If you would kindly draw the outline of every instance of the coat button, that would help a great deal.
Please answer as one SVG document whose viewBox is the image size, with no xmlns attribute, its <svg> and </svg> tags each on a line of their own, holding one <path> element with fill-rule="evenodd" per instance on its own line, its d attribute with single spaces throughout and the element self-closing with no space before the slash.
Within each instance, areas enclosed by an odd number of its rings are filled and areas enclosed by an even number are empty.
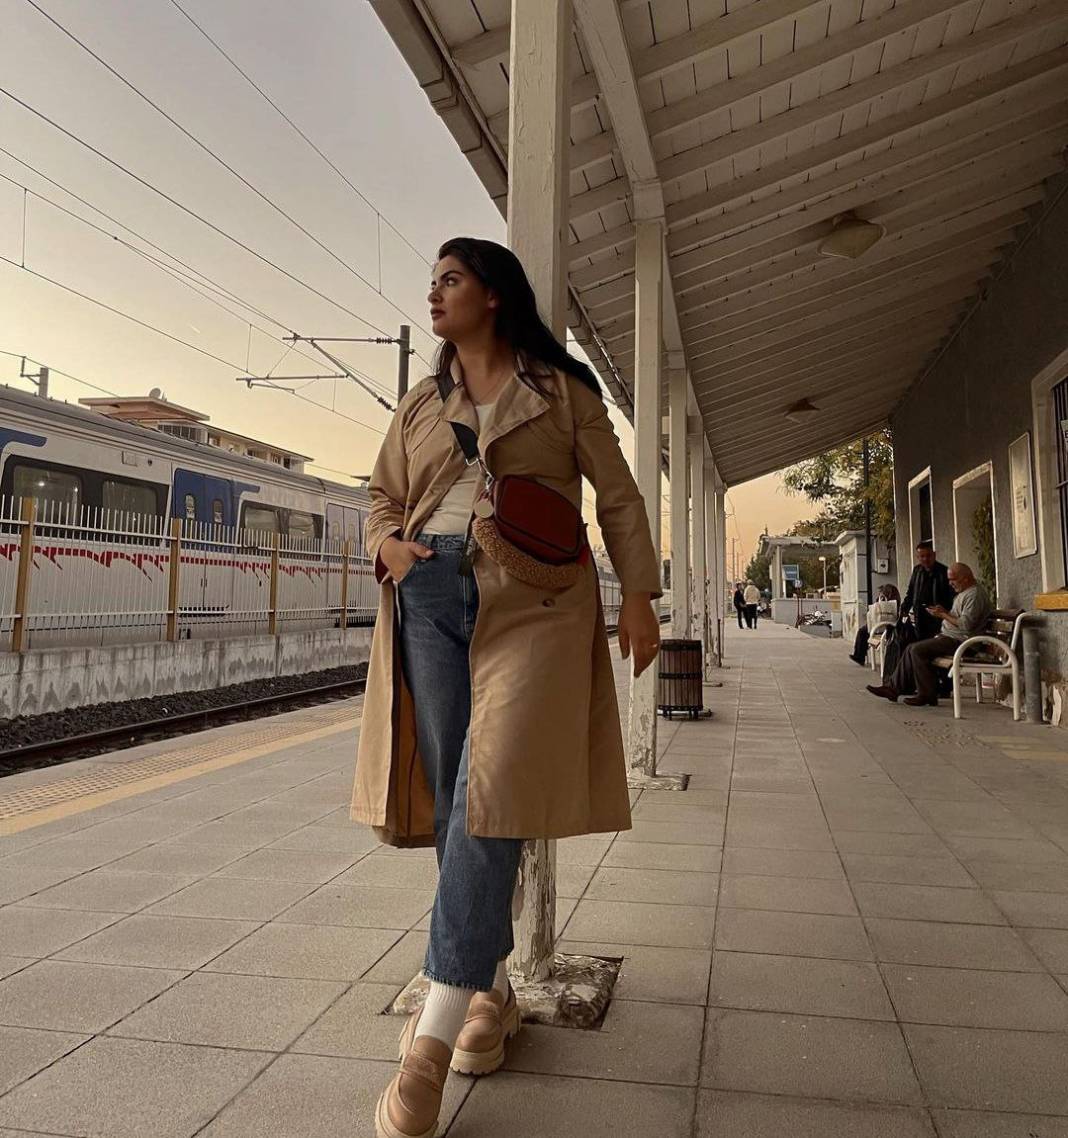
<svg viewBox="0 0 1068 1138">
<path fill-rule="evenodd" d="M 547 598 L 542 601 L 543 608 L 544 607 L 550 608 L 555 606 L 555 600 L 550 598 Z"/>
</svg>

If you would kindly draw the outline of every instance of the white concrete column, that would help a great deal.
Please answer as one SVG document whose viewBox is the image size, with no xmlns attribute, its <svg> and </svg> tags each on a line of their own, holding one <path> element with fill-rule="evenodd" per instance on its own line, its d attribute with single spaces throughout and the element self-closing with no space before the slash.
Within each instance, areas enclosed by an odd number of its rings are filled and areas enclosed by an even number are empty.
<svg viewBox="0 0 1068 1138">
<path fill-rule="evenodd" d="M 708 606 L 709 644 L 706 653 L 706 670 L 710 673 L 718 665 L 721 658 L 721 642 L 722 636 L 721 609 L 723 593 L 720 559 L 718 552 L 722 540 L 718 513 L 716 488 L 717 482 L 713 463 L 711 459 L 706 462 L 706 476 L 710 475 L 706 492 L 706 510 L 707 516 L 706 529 L 708 576 Z"/>
<path fill-rule="evenodd" d="M 773 599 L 781 599 L 785 597 L 785 589 L 783 581 L 783 552 L 781 546 L 775 546 L 771 561 L 771 583 Z"/>
<path fill-rule="evenodd" d="M 569 157 L 570 141 L 570 87 L 569 50 L 572 37 L 572 0 L 512 0 L 509 80 L 508 243 L 523 264 L 538 301 L 540 313 L 562 342 L 566 333 Z"/>
<path fill-rule="evenodd" d="M 726 563 L 726 518 L 725 503 L 726 487 L 717 475 L 715 482 L 714 499 L 715 532 L 716 536 L 715 558 L 717 566 L 717 575 L 720 585 L 714 600 L 714 615 L 719 632 L 717 648 L 717 664 L 722 667 L 724 654 L 724 626 L 727 610 L 727 601 L 726 584 L 727 580 Z"/>
<path fill-rule="evenodd" d="M 569 49 L 573 34 L 571 0 L 512 0 L 509 79 L 510 83 L 508 173 L 508 244 L 522 262 L 535 292 L 541 314 L 561 343 L 566 333 L 568 157 L 570 146 L 570 88 Z M 515 928 L 515 946 L 509 969 L 527 981 L 544 981 L 552 972 L 555 942 L 555 842 L 536 840 L 524 844 L 517 894 L 523 905 Z"/>
<path fill-rule="evenodd" d="M 671 523 L 672 611 L 672 636 L 685 639 L 689 634 L 690 616 L 690 572 L 688 462 L 687 447 L 687 378 L 681 353 L 671 353 L 668 372 L 669 414 L 670 513 Z"/>
<path fill-rule="evenodd" d="M 634 424 L 635 479 L 645 503 L 654 548 L 660 558 L 661 426 L 660 399 L 662 347 L 662 315 L 664 226 L 662 219 L 636 221 L 635 304 L 635 401 Z M 628 735 L 628 761 L 632 779 L 655 777 L 657 753 L 657 665 L 655 661 L 639 678 L 631 678 Z"/>
<path fill-rule="evenodd" d="M 692 493 L 692 548 L 693 573 L 691 591 L 691 636 L 705 642 L 708 634 L 707 608 L 708 604 L 708 572 L 707 551 L 709 547 L 707 534 L 706 463 L 703 434 L 694 434 L 689 437 Z M 708 647 L 705 643 L 705 658 L 707 659 Z"/>
</svg>

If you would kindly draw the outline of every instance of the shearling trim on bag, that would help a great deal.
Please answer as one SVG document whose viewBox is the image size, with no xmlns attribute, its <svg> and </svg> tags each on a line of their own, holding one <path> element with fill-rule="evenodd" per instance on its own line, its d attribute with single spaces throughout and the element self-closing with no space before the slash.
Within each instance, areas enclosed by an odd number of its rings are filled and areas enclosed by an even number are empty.
<svg viewBox="0 0 1068 1138">
<path fill-rule="evenodd" d="M 501 538 L 492 519 L 474 518 L 472 525 L 472 532 L 479 546 L 489 558 L 511 575 L 527 584 L 538 588 L 563 589 L 576 585 L 582 571 L 582 564 L 576 561 L 560 565 L 551 565 L 540 561 L 521 551 L 515 546 Z"/>
</svg>

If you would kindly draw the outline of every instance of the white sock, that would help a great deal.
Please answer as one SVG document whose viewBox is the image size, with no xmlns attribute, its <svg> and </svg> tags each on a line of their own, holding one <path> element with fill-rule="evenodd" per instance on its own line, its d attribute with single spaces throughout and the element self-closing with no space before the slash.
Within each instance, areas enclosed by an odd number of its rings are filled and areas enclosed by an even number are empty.
<svg viewBox="0 0 1068 1138">
<path fill-rule="evenodd" d="M 464 1022 L 473 990 L 431 981 L 430 991 L 416 1027 L 416 1036 L 429 1035 L 443 1042 L 450 1048 L 454 1047 Z"/>
<path fill-rule="evenodd" d="M 493 989 L 503 996 L 507 1000 L 509 988 L 509 982 L 507 966 L 507 960 L 503 960 L 498 962 L 493 985 Z"/>
</svg>

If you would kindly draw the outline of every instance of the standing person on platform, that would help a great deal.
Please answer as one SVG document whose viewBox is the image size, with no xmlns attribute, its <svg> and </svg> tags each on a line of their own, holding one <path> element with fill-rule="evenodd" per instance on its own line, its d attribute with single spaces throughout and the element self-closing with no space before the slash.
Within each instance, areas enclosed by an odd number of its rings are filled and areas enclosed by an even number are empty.
<svg viewBox="0 0 1068 1138">
<path fill-rule="evenodd" d="M 938 636 L 942 622 L 927 611 L 932 606 L 947 608 L 953 604 L 954 592 L 949 582 L 947 566 L 937 560 L 932 541 L 920 541 L 916 547 L 916 561 L 905 596 L 900 607 L 899 616 L 903 618 L 911 613 L 918 639 L 923 640 Z"/>
<path fill-rule="evenodd" d="M 759 589 L 752 580 L 748 580 L 744 592 L 745 612 L 747 627 L 756 629 L 758 621 L 758 606 L 761 598 Z"/>
<path fill-rule="evenodd" d="M 733 597 L 733 602 L 736 612 L 739 630 L 743 628 L 743 618 L 745 615 L 745 601 L 743 587 L 741 582 L 736 582 Z"/>
<path fill-rule="evenodd" d="M 378 1138 L 422 1138 L 435 1132 L 447 1070 L 487 1075 L 503 1063 L 505 1040 L 519 1030 L 519 1014 L 504 962 L 513 949 L 512 900 L 523 840 L 622 830 L 631 826 L 625 762 L 612 668 L 594 564 L 585 547 L 563 567 L 531 558 L 503 536 L 502 480 L 515 475 L 536 492 L 547 486 L 565 499 L 580 531 L 582 477 L 595 487 L 598 524 L 623 591 L 618 626 L 620 649 L 638 676 L 658 653 L 661 632 L 651 601 L 661 596 L 660 569 L 644 504 L 621 452 L 593 373 L 568 354 L 539 317 L 533 291 L 515 254 L 490 241 L 460 237 L 442 245 L 432 272 L 429 302 L 433 330 L 442 340 L 433 373 L 401 399 L 374 468 L 365 542 L 381 586 L 360 735 L 352 816 L 392 846 L 436 846 L 439 875 L 424 970 L 431 986 L 425 1006 L 408 1020 L 400 1037 L 401 1067 L 379 1099 L 375 1113 Z M 465 465 L 464 440 L 477 435 L 478 460 Z M 491 474 L 497 497 L 484 495 Z"/>
</svg>

